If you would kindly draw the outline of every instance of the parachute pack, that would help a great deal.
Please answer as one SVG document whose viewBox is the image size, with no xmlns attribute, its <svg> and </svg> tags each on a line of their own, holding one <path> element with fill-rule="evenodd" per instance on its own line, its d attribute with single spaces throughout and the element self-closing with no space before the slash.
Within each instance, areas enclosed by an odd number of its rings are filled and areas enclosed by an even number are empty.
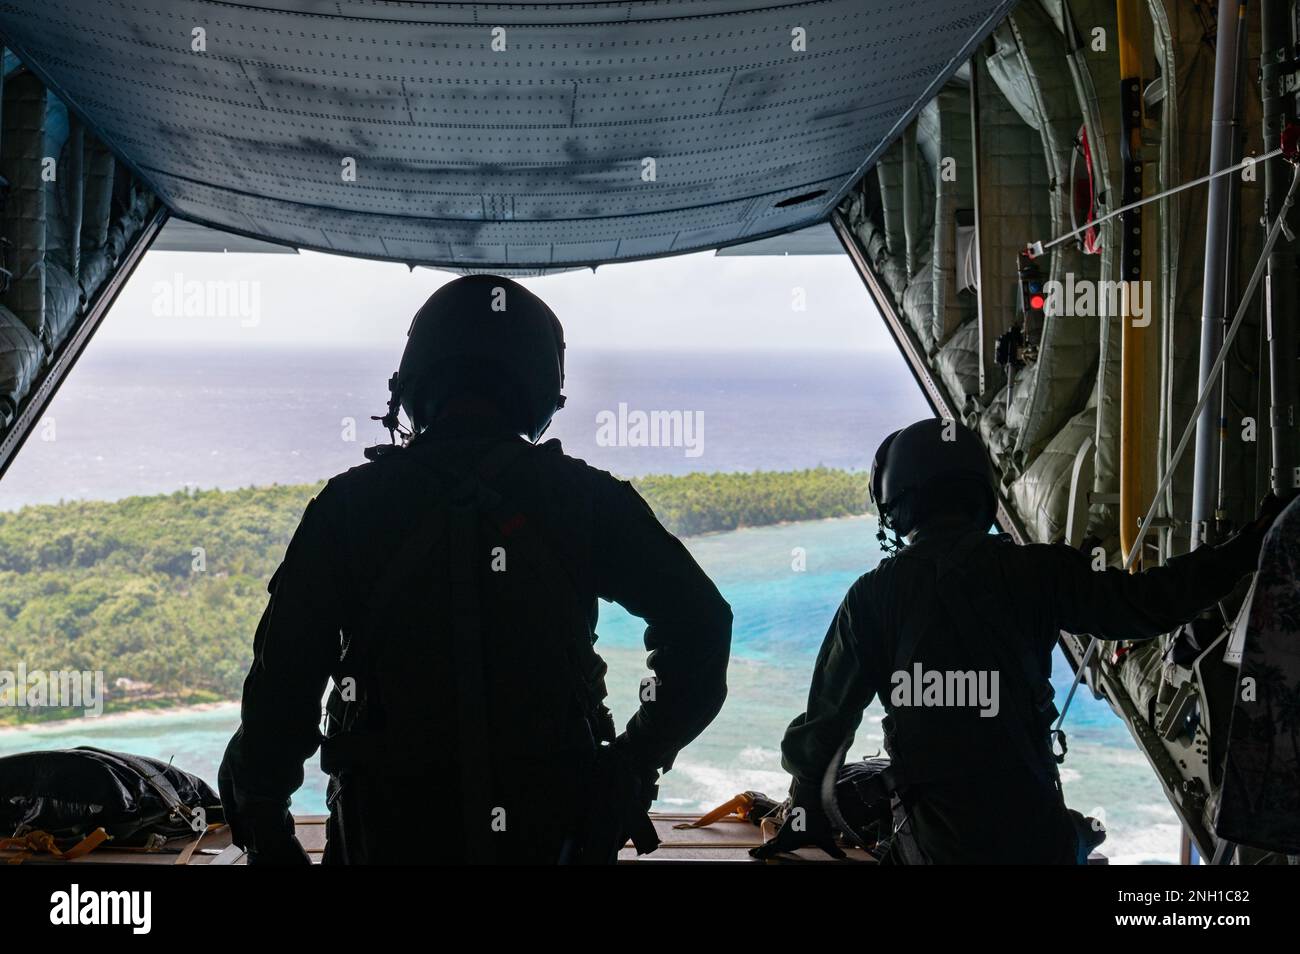
<svg viewBox="0 0 1300 954">
<path fill-rule="evenodd" d="M 78 857 L 111 840 L 114 847 L 158 848 L 170 838 L 199 833 L 223 819 L 220 800 L 210 786 L 197 776 L 155 759 L 84 746 L 66 750 L 37 751 L 0 758 L 0 848 L 21 851 L 41 851 L 64 859 Z"/>
</svg>

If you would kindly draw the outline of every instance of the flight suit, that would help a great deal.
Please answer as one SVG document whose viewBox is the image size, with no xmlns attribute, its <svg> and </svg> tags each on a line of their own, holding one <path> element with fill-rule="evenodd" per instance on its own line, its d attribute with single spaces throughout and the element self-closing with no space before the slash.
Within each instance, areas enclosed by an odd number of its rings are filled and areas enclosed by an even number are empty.
<svg viewBox="0 0 1300 954">
<path fill-rule="evenodd" d="M 1032 697 L 1031 680 L 1045 685 L 1051 673 L 1051 655 L 1061 630 L 1112 640 L 1145 640 L 1167 633 L 1224 597 L 1256 566 L 1261 534 L 1248 531 L 1217 547 L 1204 547 L 1136 575 L 1118 569 L 1094 570 L 1088 557 L 1066 545 L 1015 545 L 1007 537 L 960 529 L 918 534 L 914 543 L 855 581 L 835 615 L 817 659 L 806 711 L 791 723 L 782 743 L 783 765 L 795 778 L 796 799 L 809 803 L 829 765 L 860 724 L 864 709 L 878 693 L 884 707 L 887 744 L 904 781 L 903 801 L 916 844 L 930 863 L 1075 863 L 1076 832 L 1053 782 L 1016 747 L 1009 692 Z M 906 684 L 899 671 L 960 672 L 982 668 L 972 662 L 985 647 L 972 647 L 969 639 L 1001 640 L 996 658 L 1009 661 L 999 671 L 1002 704 L 996 715 L 984 716 L 976 705 L 928 704 L 894 692 Z M 937 577 L 946 557 L 963 548 L 959 577 Z M 954 618 L 953 600 L 940 586 L 962 586 L 966 618 Z"/>
<path fill-rule="evenodd" d="M 330 841 L 326 862 L 463 861 L 466 846 L 457 808 L 465 775 L 465 727 L 458 724 L 458 679 L 444 625 L 450 611 L 437 582 L 421 584 L 420 568 L 389 565 L 420 526 L 413 514 L 440 489 L 431 467 L 464 472 L 502 445 L 523 440 L 472 417 L 438 422 L 402 449 L 331 479 L 309 506 L 269 587 L 271 598 L 257 629 L 252 666 L 245 682 L 240 727 L 228 746 L 220 774 L 221 794 L 237 841 L 273 858 L 293 859 L 289 797 L 303 782 L 303 763 L 321 745 L 321 702 L 328 681 L 361 646 L 389 689 L 407 678 L 418 715 L 404 709 L 405 724 L 381 726 L 383 738 L 407 744 L 400 759 L 381 752 L 369 763 L 332 773 Z M 554 862 L 590 805 L 593 738 L 587 713 L 564 702 L 575 697 L 559 668 L 564 650 L 547 628 L 558 617 L 560 593 L 520 589 L 512 529 L 526 524 L 562 567 L 594 635 L 598 598 L 615 601 L 647 622 L 644 639 L 656 681 L 617 743 L 622 757 L 637 773 L 669 768 L 677 752 L 708 726 L 723 704 L 731 625 L 730 608 L 681 543 L 664 529 L 630 485 L 562 453 L 558 441 L 518 449 L 518 458 L 490 482 L 512 516 L 482 541 L 474 564 L 482 610 L 483 718 L 468 756 L 481 766 L 506 819 L 494 847 L 499 861 Z M 373 626 L 371 595 L 394 572 L 415 572 L 390 626 L 427 626 L 428 645 L 421 661 L 385 658 L 382 644 L 396 630 Z M 435 548 L 420 559 L 462 561 L 464 556 Z"/>
</svg>

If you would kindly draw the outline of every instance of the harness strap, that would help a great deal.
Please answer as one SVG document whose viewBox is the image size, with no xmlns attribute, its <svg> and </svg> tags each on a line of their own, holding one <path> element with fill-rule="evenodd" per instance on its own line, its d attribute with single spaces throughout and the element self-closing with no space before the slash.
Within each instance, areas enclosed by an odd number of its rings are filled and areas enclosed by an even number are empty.
<svg viewBox="0 0 1300 954">
<path fill-rule="evenodd" d="M 448 508 L 445 503 L 447 498 L 468 493 L 475 482 L 474 477 L 467 478 L 463 472 L 444 467 L 436 467 L 414 455 L 409 458 L 429 471 L 437 483 L 433 497 L 437 503 L 416 516 L 414 527 L 406 535 L 372 588 L 365 617 L 368 622 L 379 618 L 386 607 L 400 597 L 402 588 L 409 576 L 409 568 L 419 565 L 434 546 L 442 543 L 447 531 Z M 496 475 L 529 448 L 521 440 L 497 445 L 481 459 L 475 469 L 475 476 L 486 477 Z M 360 655 L 360 647 L 354 652 L 350 644 L 344 650 L 341 663 L 352 665 L 350 657 Z"/>
<path fill-rule="evenodd" d="M 926 865 L 930 863 L 912 829 L 912 824 L 909 810 L 900 793 L 895 792 L 890 801 L 890 814 L 893 827 L 890 844 L 897 847 L 897 854 L 903 864 L 909 866 Z"/>
<path fill-rule="evenodd" d="M 983 609 L 968 598 L 968 582 L 961 563 L 988 537 L 983 533 L 968 535 L 939 560 L 932 560 L 936 570 L 936 589 L 954 624 L 953 631 L 977 666 L 988 671 L 1018 671 L 1026 687 L 1045 686 L 1042 705 L 1036 698 L 1027 700 L 1014 686 L 1002 695 L 1010 702 L 1015 717 L 1001 723 L 1026 766 L 1033 773 L 1060 793 L 1059 775 L 1050 747 L 1048 729 L 1052 716 L 1046 715 L 1040 727 L 1039 718 L 1051 706 L 1052 690 L 1037 668 L 1028 648 L 1021 645 L 1014 653 L 1014 664 L 1007 666 L 1007 646 L 996 635 L 997 629 Z M 979 632 L 967 632 L 965 620 L 979 625 Z M 1043 749 L 1039 751 L 1041 730 Z"/>
<path fill-rule="evenodd" d="M 533 446 L 521 441 L 512 441 L 497 446 L 485 455 L 475 472 L 481 488 L 480 504 L 506 539 L 513 558 L 521 557 L 544 581 L 548 589 L 559 595 L 561 605 L 569 607 L 576 615 L 574 630 L 580 636 L 567 650 L 585 711 L 595 721 L 591 730 L 598 741 L 611 742 L 617 730 L 603 703 L 608 694 L 605 679 L 608 667 L 593 647 L 589 623 L 581 607 L 580 588 L 564 560 L 557 559 L 551 547 L 531 522 L 505 510 L 503 498 L 492 488 L 492 480 Z"/>
<path fill-rule="evenodd" d="M 459 775 L 463 828 L 467 857 L 471 863 L 492 864 L 497 857 L 492 827 L 494 768 L 487 737 L 488 715 L 485 686 L 482 603 L 479 581 L 479 512 L 499 505 L 499 497 L 485 482 L 500 473 L 528 449 L 521 440 L 497 444 L 480 458 L 467 478 L 452 469 L 426 467 L 441 481 L 444 500 L 432 508 L 433 539 L 419 531 L 408 535 L 395 563 L 398 571 L 387 576 L 390 583 L 403 577 L 400 571 L 414 565 L 406 558 L 425 556 L 441 536 L 450 594 L 452 662 L 455 668 Z M 411 458 L 422 465 L 427 464 L 418 455 Z"/>
<path fill-rule="evenodd" d="M 407 535 L 373 588 L 368 605 L 371 617 L 396 597 L 406 577 L 403 570 L 418 563 L 421 557 L 431 549 L 431 544 L 439 542 L 446 529 L 446 507 L 444 501 L 449 496 L 454 499 L 471 493 L 475 484 L 485 484 L 497 476 L 529 449 L 530 445 L 520 441 L 507 441 L 495 446 L 480 459 L 468 476 L 462 471 L 447 467 L 439 467 L 423 459 L 416 453 L 407 458 L 427 470 L 438 482 L 435 505 L 418 516 L 416 528 Z"/>
<path fill-rule="evenodd" d="M 449 578 L 450 586 L 452 653 L 457 678 L 455 693 L 457 708 L 461 802 L 468 859 L 473 863 L 491 863 L 495 856 L 491 827 L 492 762 L 485 729 L 488 717 L 485 692 L 482 613 L 478 579 L 478 513 L 472 501 L 453 503 L 448 509 Z"/>
</svg>

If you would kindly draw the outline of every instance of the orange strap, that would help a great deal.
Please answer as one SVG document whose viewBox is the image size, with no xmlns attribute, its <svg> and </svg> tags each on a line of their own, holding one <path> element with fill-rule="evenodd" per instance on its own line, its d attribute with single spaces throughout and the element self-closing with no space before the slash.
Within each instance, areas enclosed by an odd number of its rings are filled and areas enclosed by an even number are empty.
<svg viewBox="0 0 1300 954">
<path fill-rule="evenodd" d="M 65 850 L 60 849 L 52 835 L 43 831 L 34 831 L 20 837 L 12 838 L 0 838 L 0 850 L 11 850 L 21 852 L 13 858 L 9 859 L 9 863 L 19 863 L 31 854 L 39 852 L 47 853 L 60 860 L 71 860 L 84 856 L 109 839 L 107 832 L 102 828 L 98 828 L 75 845 Z"/>
<path fill-rule="evenodd" d="M 680 823 L 673 826 L 675 830 L 692 829 L 706 827 L 724 818 L 734 815 L 743 820 L 747 818 L 754 805 L 754 799 L 751 793 L 745 792 L 734 797 L 701 817 L 694 822 Z"/>
</svg>

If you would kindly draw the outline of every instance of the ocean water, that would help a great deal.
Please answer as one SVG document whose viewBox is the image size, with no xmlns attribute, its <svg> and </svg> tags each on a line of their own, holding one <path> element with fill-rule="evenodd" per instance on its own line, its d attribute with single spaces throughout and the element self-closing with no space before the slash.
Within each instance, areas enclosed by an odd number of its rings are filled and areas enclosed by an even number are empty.
<svg viewBox="0 0 1300 954">
<path fill-rule="evenodd" d="M 0 484 L 0 510 L 64 499 L 112 499 L 144 493 L 168 493 L 185 486 L 231 488 L 256 484 L 312 482 L 364 462 L 361 449 L 388 437 L 370 418 L 385 411 L 388 379 L 400 355 L 384 350 L 177 349 L 102 347 L 92 344 Z M 866 352 L 793 354 L 597 352 L 574 350 L 567 359 L 566 405 L 545 437 L 560 438 L 567 452 L 620 475 L 803 468 L 819 465 L 865 470 L 881 437 L 930 412 L 898 356 Z M 604 446 L 597 420 L 602 413 L 617 415 L 621 404 L 630 412 L 683 412 L 700 425 L 698 447 Z"/>
<path fill-rule="evenodd" d="M 50 409 L 53 440 L 33 436 L 0 486 L 0 508 L 73 498 L 113 498 L 192 485 L 224 487 L 319 480 L 360 461 L 360 447 L 376 438 L 365 416 L 382 408 L 383 383 L 394 359 L 385 353 L 120 352 L 109 349 L 89 352 Z M 927 413 L 912 381 L 893 355 L 689 355 L 579 352 L 570 356 L 570 402 L 552 429 L 570 452 L 621 474 L 828 466 L 863 468 L 883 434 Z M 686 544 L 734 607 L 735 624 L 729 698 L 719 718 L 685 751 L 661 784 L 661 809 L 702 811 L 748 788 L 780 797 L 789 783 L 779 764 L 779 743 L 786 724 L 802 710 L 815 654 L 836 607 L 853 580 L 879 560 L 872 519 L 864 517 L 800 523 L 691 538 Z M 1110 834 L 1103 849 L 1114 862 L 1167 862 L 1176 859 L 1179 826 L 1156 781 L 1119 720 L 1084 690 L 1071 709 L 1064 781 L 1068 802 L 1087 813 L 1103 815 Z M 147 714 L 0 732 L 0 754 L 90 744 L 168 759 L 214 782 L 223 749 L 239 719 L 236 708 L 228 706 L 202 711 Z M 704 422 L 702 454 L 690 458 L 682 447 L 607 447 L 597 441 L 596 415 L 622 403 L 634 409 L 699 412 Z M 640 622 L 613 605 L 602 604 L 599 645 L 610 666 L 611 705 L 620 723 L 632 714 L 644 663 Z M 293 806 L 299 812 L 324 812 L 324 779 L 312 761 Z M 881 747 L 879 704 L 869 709 L 851 754 L 871 755 Z M 1058 695 L 1068 688 L 1069 670 L 1058 657 L 1055 674 Z M 356 441 L 343 439 L 348 416 L 360 422 Z M 806 551 L 806 570 L 792 569 L 792 549 Z"/>
</svg>

